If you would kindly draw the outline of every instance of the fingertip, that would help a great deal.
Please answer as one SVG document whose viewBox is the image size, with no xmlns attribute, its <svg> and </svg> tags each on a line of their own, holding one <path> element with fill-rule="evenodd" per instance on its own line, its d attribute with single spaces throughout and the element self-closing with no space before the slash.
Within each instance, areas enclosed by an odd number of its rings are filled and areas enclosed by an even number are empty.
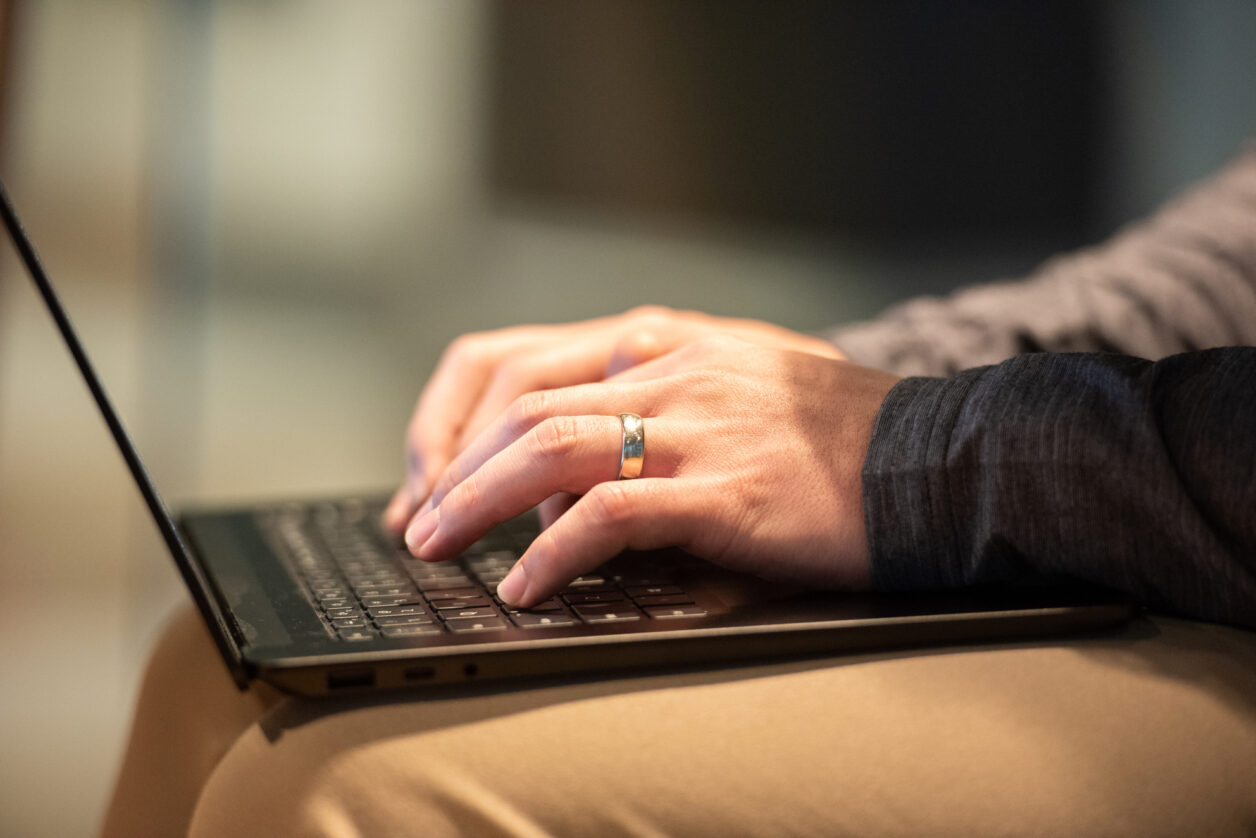
<svg viewBox="0 0 1256 838">
<path fill-rule="evenodd" d="M 429 555 L 422 552 L 422 548 L 427 544 L 439 524 L 439 508 L 424 511 L 414 517 L 405 533 L 404 540 L 410 552 L 418 558 L 427 560 Z"/>
<path fill-rule="evenodd" d="M 522 562 L 517 562 L 506 576 L 497 586 L 497 595 L 505 604 L 517 607 L 528 607 L 526 595 L 528 584 L 527 573 Z"/>
</svg>

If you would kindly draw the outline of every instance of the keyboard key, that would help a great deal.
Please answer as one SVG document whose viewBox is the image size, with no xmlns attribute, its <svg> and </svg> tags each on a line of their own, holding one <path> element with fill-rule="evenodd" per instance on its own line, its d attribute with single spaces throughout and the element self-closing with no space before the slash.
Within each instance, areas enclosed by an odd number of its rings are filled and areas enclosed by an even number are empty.
<svg viewBox="0 0 1256 838">
<path fill-rule="evenodd" d="M 430 615 L 424 614 L 413 615 L 386 617 L 380 617 L 376 618 L 375 622 L 381 629 L 388 626 L 409 625 L 430 624 L 436 621 Z"/>
<path fill-rule="evenodd" d="M 329 608 L 325 612 L 330 619 L 344 619 L 364 616 L 360 608 L 354 607 Z"/>
<path fill-rule="evenodd" d="M 569 583 L 568 588 L 600 586 L 606 586 L 607 580 L 602 575 L 585 575 L 576 578 Z"/>
<path fill-rule="evenodd" d="M 498 585 L 501 580 L 498 580 L 490 582 L 481 582 L 489 594 L 495 596 L 496 594 Z"/>
<path fill-rule="evenodd" d="M 352 583 L 368 582 L 374 580 L 382 581 L 397 580 L 405 580 L 407 576 L 390 562 L 380 560 L 371 562 L 345 562 L 341 564 L 346 576 Z"/>
<path fill-rule="evenodd" d="M 459 610 L 492 606 L 493 602 L 487 595 L 471 596 L 451 599 L 433 599 L 431 605 L 438 611 L 444 611 Z"/>
<path fill-rule="evenodd" d="M 357 524 L 361 522 L 366 518 L 367 510 L 365 503 L 359 499 L 353 498 L 349 498 L 340 501 L 341 520 L 348 524 Z"/>
<path fill-rule="evenodd" d="M 512 615 L 521 613 L 563 611 L 563 606 L 555 597 L 534 605 L 527 609 L 523 609 L 512 607 L 507 607 L 507 611 Z"/>
<path fill-rule="evenodd" d="M 640 585 L 625 588 L 625 592 L 631 597 L 636 598 L 642 596 L 673 595 L 685 593 L 680 587 L 673 585 Z"/>
<path fill-rule="evenodd" d="M 465 576 L 465 572 L 459 564 L 451 562 L 443 563 L 425 563 L 406 554 L 410 558 L 419 563 L 409 568 L 410 574 L 417 579 L 434 579 L 442 577 L 448 577 Z"/>
<path fill-rule="evenodd" d="M 392 625 L 381 627 L 380 632 L 387 638 L 397 638 L 424 635 L 440 634 L 444 632 L 444 628 L 437 624 L 423 624 Z"/>
<path fill-rule="evenodd" d="M 652 606 L 673 605 L 688 604 L 692 603 L 693 599 L 690 595 L 682 593 L 652 596 L 639 596 L 634 598 L 636 603 L 641 607 Z"/>
<path fill-rule="evenodd" d="M 498 631 L 510 628 L 502 617 L 492 617 L 479 620 L 455 620 L 448 623 L 448 628 L 456 634 Z"/>
<path fill-rule="evenodd" d="M 639 620 L 642 614 L 626 603 L 622 605 L 599 604 L 593 605 L 581 605 L 575 606 L 574 610 L 585 622 L 593 624 L 598 623 L 623 622 Z"/>
<path fill-rule="evenodd" d="M 424 592 L 428 599 L 433 601 L 458 599 L 472 597 L 482 596 L 483 592 L 479 587 L 467 587 L 455 588 L 427 591 Z"/>
<path fill-rule="evenodd" d="M 379 618 L 401 616 L 422 615 L 428 613 L 424 607 L 416 605 L 404 605 L 400 606 L 388 606 L 372 608 L 368 609 L 368 614 L 373 618 Z"/>
<path fill-rule="evenodd" d="M 412 585 L 411 580 L 405 575 L 398 572 L 390 571 L 384 573 L 356 574 L 349 577 L 348 581 L 355 589 L 375 586 L 384 587 L 391 585 Z"/>
<path fill-rule="evenodd" d="M 589 585 L 577 587 L 569 587 L 563 590 L 562 594 L 607 593 L 614 593 L 618 595 L 623 596 L 621 589 L 614 585 L 609 583 L 598 585 Z"/>
<path fill-rule="evenodd" d="M 462 588 L 474 587 L 475 583 L 472 579 L 464 575 L 440 577 L 430 579 L 422 579 L 416 578 L 416 583 L 420 590 L 429 594 L 439 591 L 450 590 L 456 590 Z"/>
<path fill-rule="evenodd" d="M 342 565 L 342 570 L 347 581 L 353 586 L 373 584 L 404 584 L 409 583 L 409 579 L 403 574 L 389 566 L 367 565 L 346 565 Z"/>
<path fill-rule="evenodd" d="M 511 615 L 517 626 L 530 629 L 541 628 L 570 626 L 575 625 L 575 619 L 564 613 L 538 613 L 520 612 Z"/>
<path fill-rule="evenodd" d="M 403 595 L 371 596 L 362 598 L 362 605 L 369 609 L 375 607 L 405 605 L 422 605 L 422 598 L 417 595 Z"/>
<path fill-rule="evenodd" d="M 442 611 L 438 612 L 440 617 L 447 621 L 478 620 L 497 616 L 499 612 L 494 607 L 478 607 L 452 611 Z"/>
<path fill-rule="evenodd" d="M 400 585 L 391 584 L 387 585 L 379 585 L 355 586 L 355 591 L 359 597 L 376 596 L 409 595 L 417 595 L 418 591 L 413 585 L 406 584 Z"/>
<path fill-rule="evenodd" d="M 368 641 L 374 639 L 376 635 L 373 629 L 363 628 L 346 628 L 348 629 L 338 630 L 339 637 L 343 640 L 354 642 Z"/>
<path fill-rule="evenodd" d="M 688 604 L 690 605 L 666 606 L 650 606 L 643 609 L 652 619 L 670 619 L 707 616 L 707 610 L 698 605 Z"/>
<path fill-rule="evenodd" d="M 345 597 L 329 597 L 324 599 L 320 599 L 320 606 L 326 610 L 352 607 L 356 606 L 356 599 Z"/>
<path fill-rule="evenodd" d="M 571 605 L 602 603 L 621 603 L 626 602 L 625 596 L 616 590 L 601 592 L 584 592 L 565 593 L 561 596 Z"/>
<path fill-rule="evenodd" d="M 337 618 L 332 620 L 333 625 L 336 629 L 367 628 L 367 622 L 364 616 L 360 616 L 349 618 Z"/>
</svg>

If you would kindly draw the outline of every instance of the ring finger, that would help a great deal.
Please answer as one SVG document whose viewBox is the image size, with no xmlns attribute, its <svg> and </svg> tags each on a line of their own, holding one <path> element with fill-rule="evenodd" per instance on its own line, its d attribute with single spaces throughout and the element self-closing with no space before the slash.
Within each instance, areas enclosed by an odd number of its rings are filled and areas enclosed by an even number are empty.
<svg viewBox="0 0 1256 838">
<path fill-rule="evenodd" d="M 531 393 L 519 398 L 443 471 L 426 502 L 418 511 L 419 517 L 439 505 L 446 494 L 472 474 L 491 458 L 522 438 L 541 422 L 552 418 L 594 415 L 615 416 L 606 406 L 625 406 L 643 416 L 655 415 L 661 402 L 659 395 L 660 383 L 652 382 L 621 384 L 598 383 L 579 385 L 548 391 Z"/>
<path fill-rule="evenodd" d="M 524 512 L 557 493 L 584 494 L 597 484 L 617 479 L 623 445 L 623 430 L 618 415 L 552 416 L 537 424 L 516 441 L 495 454 L 454 486 L 436 506 L 417 518 L 405 535 L 411 551 L 424 560 L 433 561 L 449 558 L 462 551 L 494 525 Z M 647 418 L 647 442 L 641 477 L 674 477 L 684 451 L 677 444 L 677 436 L 666 418 Z"/>
</svg>

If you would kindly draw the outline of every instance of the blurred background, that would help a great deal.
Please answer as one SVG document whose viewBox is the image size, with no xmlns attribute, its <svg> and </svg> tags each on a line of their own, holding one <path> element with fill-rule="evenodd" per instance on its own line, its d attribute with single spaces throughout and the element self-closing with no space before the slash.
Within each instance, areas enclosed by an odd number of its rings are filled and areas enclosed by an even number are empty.
<svg viewBox="0 0 1256 838">
<path fill-rule="evenodd" d="M 768 319 L 803 331 L 867 317 L 900 298 L 1027 272 L 1051 253 L 1097 241 L 1225 161 L 1256 124 L 1256 5 L 1244 0 L 1057 2 L 864 2 L 820 5 L 799 0 L 296 3 L 290 0 L 46 3 L 1 3 L 0 171 L 161 490 L 174 505 L 382 489 L 399 480 L 401 434 L 418 391 L 444 345 L 460 333 L 522 322 L 579 319 L 651 302 Z M 124 741 L 144 657 L 163 621 L 187 598 L 68 357 L 6 244 L 0 275 L 0 834 L 30 836 L 86 835 L 97 827 Z"/>
</svg>

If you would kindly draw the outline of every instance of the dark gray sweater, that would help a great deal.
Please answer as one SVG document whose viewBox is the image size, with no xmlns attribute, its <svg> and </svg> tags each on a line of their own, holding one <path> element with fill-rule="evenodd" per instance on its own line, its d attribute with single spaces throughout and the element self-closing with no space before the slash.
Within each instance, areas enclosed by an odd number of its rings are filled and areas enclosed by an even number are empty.
<svg viewBox="0 0 1256 838">
<path fill-rule="evenodd" d="M 864 495 L 875 586 L 890 589 L 954 586 L 1036 575 L 1068 575 L 1124 589 L 1151 606 L 1209 620 L 1256 628 L 1256 348 L 1256 188 L 1255 147 L 1207 182 L 1102 246 L 1052 261 L 1026 280 L 974 288 L 944 300 L 922 299 L 899 306 L 872 322 L 836 331 L 830 337 L 855 361 L 911 376 L 898 384 L 881 407 L 864 468 Z"/>
</svg>

